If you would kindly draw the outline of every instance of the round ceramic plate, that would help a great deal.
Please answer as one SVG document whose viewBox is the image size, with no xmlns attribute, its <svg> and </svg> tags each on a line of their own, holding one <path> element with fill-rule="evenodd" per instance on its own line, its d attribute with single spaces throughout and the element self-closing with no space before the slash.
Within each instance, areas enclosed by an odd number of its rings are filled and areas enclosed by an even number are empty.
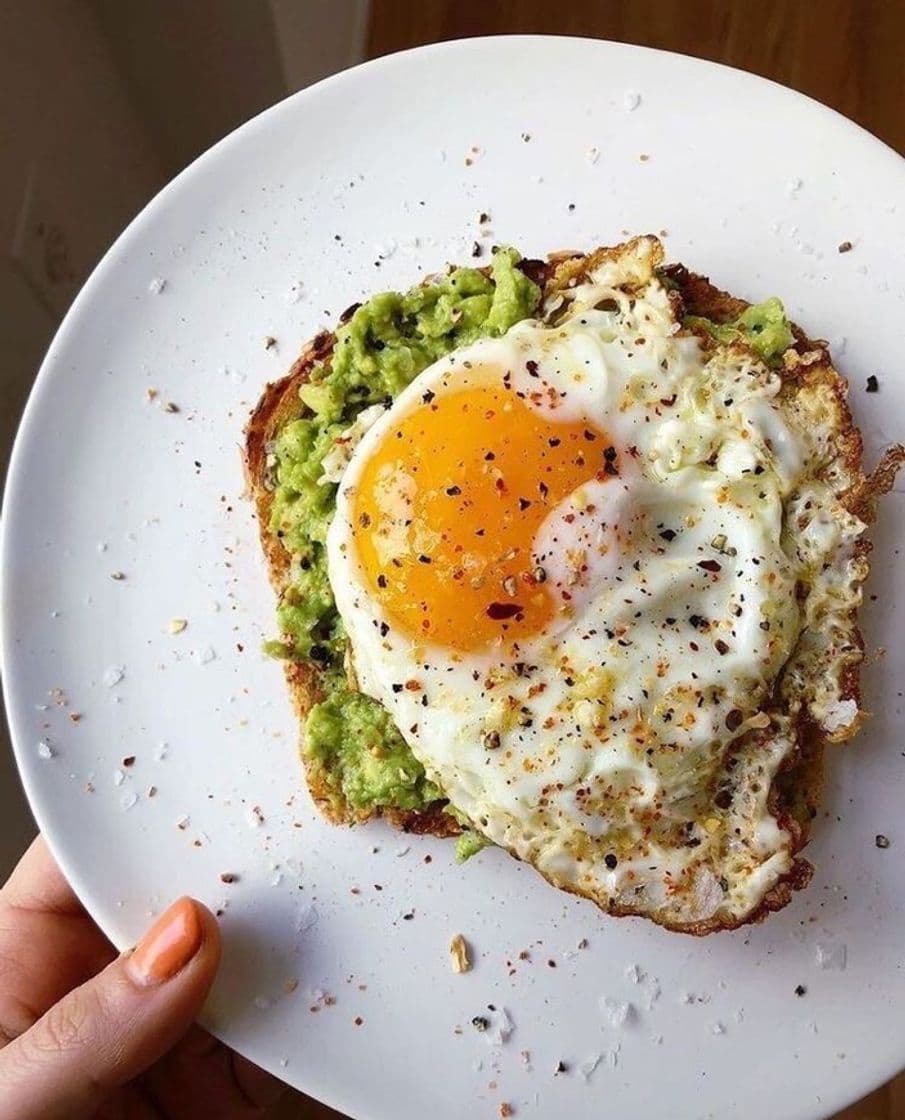
<svg viewBox="0 0 905 1120">
<path fill-rule="evenodd" d="M 206 154 L 157 198 L 118 241 L 80 295 L 51 348 L 26 411 L 9 476 L 3 533 L 3 647 L 6 694 L 19 764 L 37 819 L 86 906 L 117 945 L 126 946 L 174 895 L 191 892 L 221 911 L 226 957 L 205 1021 L 228 1043 L 287 1080 L 357 1119 L 494 1117 L 506 1101 L 518 1116 L 823 1118 L 893 1073 L 902 1065 L 905 760 L 899 731 L 905 666 L 901 496 L 884 500 L 864 624 L 871 652 L 865 695 L 875 717 L 853 747 L 831 752 L 825 803 L 810 850 L 818 871 L 810 888 L 762 926 L 700 940 L 669 934 L 641 921 L 608 919 L 495 849 L 457 867 L 450 844 L 371 827 L 331 828 L 312 809 L 296 759 L 296 731 L 279 668 L 260 652 L 274 615 L 240 463 L 241 429 L 263 385 L 284 372 L 306 339 L 353 302 L 382 287 L 409 285 L 449 260 L 469 261 L 474 241 L 512 243 L 529 255 L 619 241 L 627 232 L 663 231 L 669 254 L 751 300 L 779 293 L 808 334 L 833 341 L 872 460 L 884 444 L 905 432 L 905 382 L 896 374 L 903 354 L 905 182 L 902 160 L 867 134 L 814 102 L 751 76 L 681 57 L 601 42 L 550 38 L 500 38 L 447 44 L 387 58 L 337 76 L 267 111 Z M 473 944 L 474 970 L 454 975 L 446 947 L 457 932 Z"/>
</svg>

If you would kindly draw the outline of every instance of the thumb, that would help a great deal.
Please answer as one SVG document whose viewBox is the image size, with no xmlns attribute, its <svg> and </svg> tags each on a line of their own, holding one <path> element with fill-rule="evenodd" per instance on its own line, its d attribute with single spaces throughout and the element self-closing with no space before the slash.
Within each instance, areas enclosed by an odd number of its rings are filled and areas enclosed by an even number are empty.
<svg viewBox="0 0 905 1120">
<path fill-rule="evenodd" d="M 147 932 L 133 952 L 124 953 L 90 981 L 73 990 L 0 1053 L 0 1120 L 79 1120 L 92 1115 L 110 1093 L 142 1072 L 179 1041 L 199 1012 L 213 980 L 220 957 L 219 931 L 213 915 L 200 903 L 184 897 L 172 905 Z"/>
</svg>

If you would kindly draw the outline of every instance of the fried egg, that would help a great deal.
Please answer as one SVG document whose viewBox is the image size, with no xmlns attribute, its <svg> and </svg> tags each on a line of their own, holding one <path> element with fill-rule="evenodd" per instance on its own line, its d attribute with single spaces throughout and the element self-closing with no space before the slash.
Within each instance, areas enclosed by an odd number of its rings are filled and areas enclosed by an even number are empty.
<svg viewBox="0 0 905 1120">
<path fill-rule="evenodd" d="M 344 464 L 327 544 L 330 581 L 350 643 L 350 670 L 357 688 L 383 703 L 424 768 L 462 816 L 492 841 L 531 863 L 553 884 L 588 897 L 612 912 L 642 913 L 677 929 L 743 922 L 793 867 L 793 837 L 771 811 L 773 778 L 797 747 L 799 707 L 842 737 L 859 713 L 846 709 L 827 649 L 803 656 L 800 639 L 817 611 L 823 634 L 843 627 L 864 571 L 856 543 L 864 528 L 818 476 L 831 451 L 831 408 L 823 398 L 784 394 L 782 377 L 742 344 L 708 344 L 681 326 L 656 271 L 661 247 L 648 237 L 604 258 L 572 287 L 547 300 L 541 317 L 452 353 L 423 372 L 385 411 L 375 410 L 355 433 L 351 458 Z"/>
</svg>

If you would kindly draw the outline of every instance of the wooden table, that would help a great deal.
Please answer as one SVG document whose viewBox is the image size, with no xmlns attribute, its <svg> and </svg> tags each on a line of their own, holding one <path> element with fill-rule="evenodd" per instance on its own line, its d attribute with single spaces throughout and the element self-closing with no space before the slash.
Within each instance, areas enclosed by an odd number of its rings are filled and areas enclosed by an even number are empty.
<svg viewBox="0 0 905 1120">
<path fill-rule="evenodd" d="M 905 154 L 905 0 L 593 0 L 567 5 L 535 0 L 372 0 L 367 52 L 372 57 L 431 42 L 468 36 L 507 33 L 541 33 L 591 36 L 661 48 L 722 62 L 775 80 L 806 93 L 855 120 Z M 837 1116 L 833 1120 L 905 1120 L 905 1074 Z M 341 1120 L 340 1115 L 295 1094 L 274 1115 L 274 1120 Z"/>
</svg>

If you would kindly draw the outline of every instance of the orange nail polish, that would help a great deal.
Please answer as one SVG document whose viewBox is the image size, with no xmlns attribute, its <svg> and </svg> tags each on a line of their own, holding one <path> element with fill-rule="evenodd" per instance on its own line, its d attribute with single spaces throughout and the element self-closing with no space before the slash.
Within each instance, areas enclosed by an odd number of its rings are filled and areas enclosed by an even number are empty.
<svg viewBox="0 0 905 1120">
<path fill-rule="evenodd" d="M 203 930 L 197 906 L 191 898 L 184 897 L 172 904 L 157 920 L 141 939 L 128 961 L 128 965 L 137 982 L 146 985 L 155 985 L 171 979 L 191 960 L 200 948 L 203 938 Z"/>
</svg>

